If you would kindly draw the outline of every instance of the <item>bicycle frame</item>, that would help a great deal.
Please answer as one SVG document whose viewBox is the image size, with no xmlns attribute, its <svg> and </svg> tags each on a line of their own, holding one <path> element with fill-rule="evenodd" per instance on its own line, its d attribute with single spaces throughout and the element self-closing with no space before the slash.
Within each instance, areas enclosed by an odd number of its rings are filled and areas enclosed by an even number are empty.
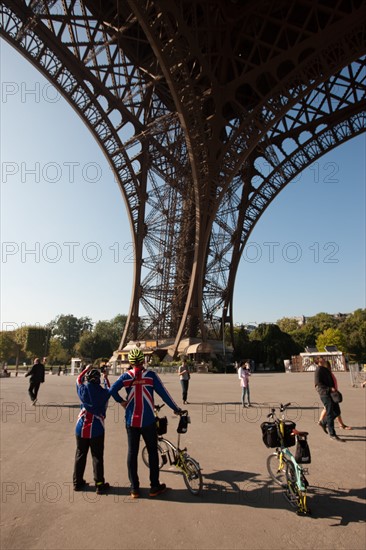
<svg viewBox="0 0 366 550">
<path fill-rule="evenodd" d="M 285 489 L 285 496 L 291 505 L 296 506 L 298 513 L 310 514 L 311 512 L 307 506 L 307 481 L 305 477 L 305 472 L 303 467 L 299 465 L 294 456 L 287 446 L 285 439 L 285 421 L 284 414 L 279 418 L 276 416 L 275 409 L 272 409 L 271 413 L 266 416 L 273 419 L 275 424 L 280 445 L 276 449 L 276 450 L 267 460 L 267 464 L 271 477 Z M 276 475 L 272 473 L 270 457 L 277 457 L 277 474 L 285 474 L 286 484 L 275 479 Z M 295 432 L 290 435 L 295 435 L 296 443 L 299 436 L 307 432 Z M 290 404 L 280 405 L 280 412 L 283 413 Z"/>
<path fill-rule="evenodd" d="M 285 434 L 284 431 L 284 418 L 278 419 L 274 413 L 272 413 L 275 421 L 281 442 L 281 446 L 279 450 L 279 468 L 283 468 L 282 458 L 283 454 L 293 465 L 295 470 L 296 478 L 296 482 L 300 491 L 306 491 L 306 488 L 303 482 L 301 474 L 305 473 L 304 472 L 303 468 L 298 464 L 295 458 L 291 452 L 288 447 L 285 446 L 284 441 Z M 297 442 L 297 436 L 295 436 L 296 440 Z"/>
<path fill-rule="evenodd" d="M 306 487 L 303 482 L 302 474 L 304 474 L 304 470 L 297 462 L 295 458 L 291 452 L 287 447 L 281 447 L 278 452 L 279 452 L 279 467 L 282 468 L 283 464 L 282 457 L 284 454 L 288 461 L 292 463 L 294 467 L 296 476 L 296 483 L 300 491 L 306 492 Z"/>
<path fill-rule="evenodd" d="M 199 463 L 188 454 L 186 447 L 180 449 L 180 435 L 186 431 L 186 425 L 191 421 L 187 418 L 185 423 L 177 429 L 178 435 L 177 446 L 163 436 L 164 434 L 158 436 L 157 441 L 158 445 L 159 469 L 168 463 L 173 466 L 182 473 L 185 485 L 193 495 L 199 495 L 203 486 L 203 480 Z M 142 459 L 146 466 L 149 467 L 149 458 L 146 445 L 142 450 Z M 158 413 L 163 405 L 155 407 L 155 415 L 158 420 Z M 188 417 L 188 411 L 183 411 L 183 414 Z"/>
<path fill-rule="evenodd" d="M 162 436 L 158 436 L 158 442 L 162 442 L 166 445 L 167 449 L 162 449 L 162 454 L 163 462 L 167 464 L 168 460 L 170 465 L 175 465 L 183 471 L 185 471 L 184 464 L 185 466 L 185 458 L 189 456 L 186 451 L 187 451 L 186 446 L 184 449 L 180 449 L 180 433 L 178 436 L 177 447 L 173 443 Z M 167 460 L 163 459 L 167 456 Z"/>
</svg>

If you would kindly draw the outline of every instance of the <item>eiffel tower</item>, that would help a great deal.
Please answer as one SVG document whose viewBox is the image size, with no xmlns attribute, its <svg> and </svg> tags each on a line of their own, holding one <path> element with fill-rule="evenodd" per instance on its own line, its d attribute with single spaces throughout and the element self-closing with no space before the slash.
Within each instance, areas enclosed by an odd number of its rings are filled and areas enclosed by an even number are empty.
<svg viewBox="0 0 366 550">
<path fill-rule="evenodd" d="M 151 339 L 171 341 L 169 352 L 173 358 L 183 337 L 203 341 L 222 338 L 226 323 L 233 329 L 235 280 L 242 252 L 255 225 L 271 202 L 299 173 L 330 150 L 365 131 L 365 69 L 366 3 L 362 0 L 6 0 L 1 3 L 0 35 L 38 68 L 83 119 L 107 157 L 125 199 L 134 244 L 135 266 L 130 310 L 120 348 L 130 339 Z"/>
</svg>

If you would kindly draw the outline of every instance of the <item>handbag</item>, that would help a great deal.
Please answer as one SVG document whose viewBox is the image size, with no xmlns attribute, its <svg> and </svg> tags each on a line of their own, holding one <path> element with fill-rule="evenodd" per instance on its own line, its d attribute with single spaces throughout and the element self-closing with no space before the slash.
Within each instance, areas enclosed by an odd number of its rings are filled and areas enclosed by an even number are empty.
<svg viewBox="0 0 366 550">
<path fill-rule="evenodd" d="M 340 391 L 336 390 L 336 391 L 330 393 L 330 396 L 333 402 L 336 403 L 340 403 L 343 401 L 343 397 Z"/>
</svg>

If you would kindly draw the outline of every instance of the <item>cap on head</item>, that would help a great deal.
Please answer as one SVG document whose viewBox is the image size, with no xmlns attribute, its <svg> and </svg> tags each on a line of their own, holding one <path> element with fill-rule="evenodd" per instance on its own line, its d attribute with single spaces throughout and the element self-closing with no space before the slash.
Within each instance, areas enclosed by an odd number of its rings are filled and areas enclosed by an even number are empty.
<svg viewBox="0 0 366 550">
<path fill-rule="evenodd" d="M 101 373 L 100 372 L 98 369 L 91 369 L 86 375 L 86 380 L 89 382 L 93 383 L 100 384 Z"/>
<path fill-rule="evenodd" d="M 144 355 L 141 350 L 140 350 L 136 348 L 131 350 L 128 355 L 128 360 L 131 365 L 140 365 L 144 363 Z"/>
</svg>

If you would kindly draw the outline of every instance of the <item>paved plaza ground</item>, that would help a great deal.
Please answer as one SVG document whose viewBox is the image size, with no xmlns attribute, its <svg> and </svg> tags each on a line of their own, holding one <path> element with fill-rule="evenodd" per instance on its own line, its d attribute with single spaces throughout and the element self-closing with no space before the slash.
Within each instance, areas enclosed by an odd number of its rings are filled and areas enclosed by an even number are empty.
<svg viewBox="0 0 366 550">
<path fill-rule="evenodd" d="M 366 545 L 365 480 L 366 474 L 365 453 L 366 429 L 365 410 L 366 390 L 352 387 L 348 372 L 337 376 L 343 396 L 342 415 L 345 422 L 355 427 L 352 431 L 338 431 L 347 442 L 343 444 L 329 440 L 317 424 L 321 404 L 313 387 L 313 373 L 290 374 L 258 373 L 251 377 L 252 409 L 241 409 L 239 382 L 235 374 L 195 374 L 191 377 L 188 407 L 192 422 L 183 440 L 190 453 L 201 465 L 205 488 L 199 497 L 192 496 L 185 487 L 182 476 L 167 468 L 161 472 L 161 480 L 171 488 L 166 494 L 153 500 L 148 498 L 148 471 L 141 461 L 139 467 L 143 498 L 132 501 L 129 497 L 126 457 L 127 446 L 123 410 L 111 398 L 106 424 L 105 474 L 112 487 L 109 495 L 96 495 L 92 487 L 81 494 L 72 491 L 72 474 L 75 449 L 74 428 L 79 406 L 72 376 L 47 375 L 39 393 L 39 404 L 32 408 L 27 393 L 28 379 L 23 376 L 1 380 L 1 549 L 99 550 L 120 549 L 297 549 L 364 549 Z M 288 417 L 296 422 L 299 429 L 308 431 L 312 457 L 308 478 L 310 484 L 309 501 L 313 516 L 300 517 L 291 509 L 278 488 L 271 483 L 266 468 L 266 459 L 270 452 L 262 443 L 260 427 L 272 405 L 292 401 Z M 166 374 L 162 378 L 173 397 L 181 404 L 179 380 L 175 374 Z M 177 418 L 165 407 L 169 423 L 167 436 L 175 442 Z M 85 478 L 92 484 L 92 469 L 89 457 Z"/>
</svg>

